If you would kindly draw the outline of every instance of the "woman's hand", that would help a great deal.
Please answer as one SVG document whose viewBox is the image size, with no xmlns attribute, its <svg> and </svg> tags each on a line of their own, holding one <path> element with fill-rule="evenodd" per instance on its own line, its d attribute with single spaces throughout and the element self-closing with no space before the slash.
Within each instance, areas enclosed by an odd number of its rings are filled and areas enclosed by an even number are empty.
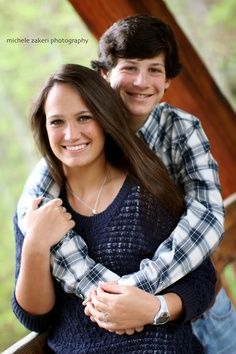
<svg viewBox="0 0 236 354">
<path fill-rule="evenodd" d="M 55 303 L 55 294 L 54 285 L 50 268 L 50 248 L 60 240 L 74 225 L 74 221 L 71 220 L 71 216 L 62 206 L 62 200 L 58 198 L 51 201 L 41 207 L 38 207 L 43 198 L 38 198 L 33 200 L 27 214 L 27 231 L 24 239 L 21 256 L 21 263 L 19 275 L 16 286 L 16 297 L 18 302 L 23 309 L 29 313 L 35 315 L 40 315 L 49 312 L 53 307 Z"/>
<path fill-rule="evenodd" d="M 143 330 L 144 325 L 152 323 L 154 316 L 161 306 L 157 297 L 138 288 L 130 286 L 119 285 L 115 283 L 104 283 L 91 293 L 91 298 L 86 303 L 85 314 L 98 324 L 100 327 L 119 334 L 133 334 L 134 332 Z"/>
<path fill-rule="evenodd" d="M 40 197 L 33 200 L 31 205 L 28 211 L 26 216 L 27 224 L 27 231 L 25 239 L 25 243 L 30 243 L 31 246 L 36 245 L 37 248 L 41 246 L 50 249 L 54 245 L 59 242 L 62 238 L 70 229 L 74 227 L 75 223 L 71 218 L 71 213 L 66 212 L 65 208 L 63 208 L 61 199 L 57 198 L 50 201 L 41 207 L 38 207 L 43 198 Z"/>
</svg>

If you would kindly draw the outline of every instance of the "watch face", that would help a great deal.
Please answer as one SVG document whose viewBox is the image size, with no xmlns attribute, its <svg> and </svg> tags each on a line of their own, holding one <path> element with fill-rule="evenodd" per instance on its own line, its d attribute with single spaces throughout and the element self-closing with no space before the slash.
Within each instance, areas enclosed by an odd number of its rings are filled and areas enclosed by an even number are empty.
<svg viewBox="0 0 236 354">
<path fill-rule="evenodd" d="M 169 314 L 167 312 L 163 312 L 161 316 L 157 319 L 158 324 L 163 324 L 167 322 L 169 318 Z"/>
<path fill-rule="evenodd" d="M 166 312 L 162 312 L 158 317 L 154 319 L 153 324 L 156 325 L 160 325 L 164 324 L 168 321 L 169 317 L 169 314 Z"/>
</svg>

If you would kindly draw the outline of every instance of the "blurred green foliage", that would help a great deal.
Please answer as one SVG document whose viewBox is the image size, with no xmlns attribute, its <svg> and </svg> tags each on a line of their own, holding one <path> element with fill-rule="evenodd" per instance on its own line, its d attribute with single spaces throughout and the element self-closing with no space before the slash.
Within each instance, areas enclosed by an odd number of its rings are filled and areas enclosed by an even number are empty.
<svg viewBox="0 0 236 354">
<path fill-rule="evenodd" d="M 235 74 L 236 68 L 236 27 L 235 23 L 236 15 L 236 0 L 164 0 L 175 18 L 202 58 L 213 78 L 223 93 L 231 104 L 233 108 L 236 108 L 236 78 Z"/>
<path fill-rule="evenodd" d="M 47 77 L 63 63 L 78 63 L 89 66 L 91 59 L 96 58 L 97 43 L 68 1 L 54 0 L 46 1 L 38 0 L 33 2 L 29 0 L 23 0 L 18 3 L 0 0 L 0 75 L 1 79 L 0 94 L 0 164 L 1 168 L 0 175 L 0 191 L 1 195 L 0 210 L 0 262 L 1 266 L 0 277 L 0 352 L 10 344 L 23 336 L 27 332 L 17 320 L 11 310 L 10 300 L 14 284 L 14 239 L 12 227 L 12 219 L 17 201 L 27 176 L 33 167 L 38 158 L 31 136 L 28 125 L 28 115 L 31 103 Z M 87 39 L 88 43 L 74 44 L 7 43 L 7 39 L 18 39 L 42 38 L 47 39 Z"/>
</svg>

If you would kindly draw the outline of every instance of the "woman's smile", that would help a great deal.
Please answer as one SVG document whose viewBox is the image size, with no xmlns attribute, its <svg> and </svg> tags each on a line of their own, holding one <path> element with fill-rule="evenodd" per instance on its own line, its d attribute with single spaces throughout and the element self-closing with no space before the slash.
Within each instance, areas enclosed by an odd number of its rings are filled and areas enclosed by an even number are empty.
<svg viewBox="0 0 236 354">
<path fill-rule="evenodd" d="M 83 150 L 88 147 L 89 143 L 81 143 L 83 144 L 73 145 L 64 145 L 63 148 L 69 151 L 79 151 Z"/>
</svg>

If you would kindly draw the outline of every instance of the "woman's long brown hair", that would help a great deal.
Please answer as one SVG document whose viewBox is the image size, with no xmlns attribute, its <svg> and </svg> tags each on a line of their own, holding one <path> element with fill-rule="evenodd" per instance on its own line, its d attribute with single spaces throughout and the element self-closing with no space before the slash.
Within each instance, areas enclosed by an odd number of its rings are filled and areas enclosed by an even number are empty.
<svg viewBox="0 0 236 354">
<path fill-rule="evenodd" d="M 58 160 L 52 151 L 50 146 L 46 129 L 46 118 L 44 108 L 48 94 L 53 85 L 57 83 L 71 85 L 79 94 L 93 115 L 94 119 L 100 124 L 106 134 L 105 145 L 105 152 L 107 160 L 113 165 L 127 172 L 136 179 L 139 184 L 145 188 L 157 198 L 163 206 L 169 210 L 173 216 L 179 216 L 183 208 L 183 197 L 178 188 L 170 178 L 167 170 L 162 162 L 148 147 L 145 143 L 138 138 L 128 125 L 129 117 L 128 113 L 125 108 L 122 101 L 105 80 L 96 72 L 88 68 L 74 64 L 66 64 L 50 77 L 41 92 L 33 107 L 31 115 L 31 126 L 33 135 L 40 152 L 47 162 L 50 172 L 57 184 L 61 187 L 65 178 L 61 161 Z"/>
</svg>

